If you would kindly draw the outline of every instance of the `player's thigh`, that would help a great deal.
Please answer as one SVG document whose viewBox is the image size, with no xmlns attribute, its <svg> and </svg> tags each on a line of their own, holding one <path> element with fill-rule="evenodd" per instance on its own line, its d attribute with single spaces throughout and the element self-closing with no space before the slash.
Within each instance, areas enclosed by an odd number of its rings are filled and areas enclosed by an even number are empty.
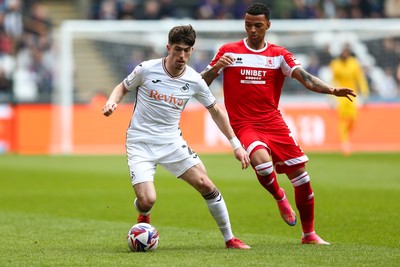
<svg viewBox="0 0 400 267">
<path fill-rule="evenodd" d="M 206 194 L 210 192 L 214 189 L 215 186 L 208 176 L 204 165 L 200 162 L 190 168 L 180 176 L 181 179 L 185 181 L 192 186 L 199 192 L 202 194 Z"/>
<path fill-rule="evenodd" d="M 179 177 L 192 167 L 202 162 L 201 161 L 197 154 L 188 146 L 185 140 L 180 139 L 175 142 L 166 145 L 160 150 L 158 152 L 161 156 L 158 161 L 160 165 L 172 174 L 177 177 Z"/>
<path fill-rule="evenodd" d="M 262 128 L 249 127 L 245 127 L 240 129 L 238 133 L 238 137 L 249 155 L 250 155 L 251 162 L 253 166 L 256 166 L 263 163 L 271 161 L 270 153 L 271 153 L 270 149 L 268 146 L 268 137 L 267 133 L 263 132 Z"/>
<path fill-rule="evenodd" d="M 202 162 L 196 153 L 187 145 L 186 141 L 182 140 L 176 142 L 165 147 L 169 152 L 169 154 L 160 159 L 159 164 L 171 173 L 185 181 L 191 185 L 197 190 L 201 193 L 208 193 L 213 189 L 214 185 L 208 177 L 204 166 Z"/>
<path fill-rule="evenodd" d="M 157 159 L 154 152 L 152 151 L 151 147 L 144 143 L 140 143 L 129 144 L 127 147 L 127 159 L 131 182 L 133 186 L 140 183 L 149 182 L 154 182 L 154 177 L 156 170 Z"/>
<path fill-rule="evenodd" d="M 347 118 L 354 119 L 357 115 L 357 104 L 349 101 L 345 98 L 344 99 L 340 99 L 338 106 L 338 113 L 340 118 L 343 119 L 349 119 Z"/>
<path fill-rule="evenodd" d="M 275 167 L 276 173 L 291 173 L 299 169 L 304 167 L 306 162 L 308 162 L 308 158 L 303 151 L 295 139 L 290 135 L 283 135 L 281 136 L 277 136 L 277 138 L 272 138 L 270 144 L 271 149 L 272 153 L 272 157 Z"/>
</svg>

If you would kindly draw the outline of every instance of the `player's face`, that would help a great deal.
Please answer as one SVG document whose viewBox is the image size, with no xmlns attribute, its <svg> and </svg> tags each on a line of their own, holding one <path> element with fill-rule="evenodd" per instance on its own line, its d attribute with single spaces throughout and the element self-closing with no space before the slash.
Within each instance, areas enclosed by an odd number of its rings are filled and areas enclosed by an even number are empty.
<svg viewBox="0 0 400 267">
<path fill-rule="evenodd" d="M 190 57 L 193 50 L 193 47 L 187 45 L 183 43 L 178 43 L 180 44 L 172 44 L 171 46 L 167 46 L 170 59 L 171 64 L 172 62 L 172 67 L 176 69 L 177 70 L 183 70 L 188 62 Z"/>
<path fill-rule="evenodd" d="M 266 19 L 265 15 L 251 15 L 247 13 L 246 12 L 245 19 L 245 28 L 248 36 L 248 40 L 253 44 L 260 44 L 264 45 L 264 39 L 266 30 L 270 27 L 270 23 L 271 22 Z"/>
</svg>

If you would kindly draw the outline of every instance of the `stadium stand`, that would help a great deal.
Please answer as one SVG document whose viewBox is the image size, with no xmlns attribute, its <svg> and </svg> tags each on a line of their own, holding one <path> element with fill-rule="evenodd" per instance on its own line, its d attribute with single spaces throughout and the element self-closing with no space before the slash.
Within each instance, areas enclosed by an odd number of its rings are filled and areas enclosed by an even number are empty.
<svg viewBox="0 0 400 267">
<path fill-rule="evenodd" d="M 55 61 L 57 49 L 54 44 L 54 36 L 63 21 L 69 19 L 122 20 L 140 20 L 178 18 L 187 18 L 203 20 L 214 19 L 241 19 L 245 9 L 253 0 L 203 0 L 199 1 L 189 0 L 77 0 L 73 1 L 61 0 L 0 0 L 0 102 L 51 102 L 57 65 Z M 291 1 L 257 1 L 267 3 L 272 7 L 272 19 L 307 19 L 312 18 L 325 19 L 340 18 L 345 19 L 380 18 L 400 18 L 400 1 L 390 0 L 295 0 Z M 93 69 L 84 75 L 96 75 L 96 79 L 85 79 L 86 77 L 77 73 L 75 83 L 78 91 L 89 87 L 87 80 L 95 80 L 97 84 L 89 84 L 96 91 L 111 86 L 122 79 L 127 74 L 127 65 L 131 68 L 133 63 L 130 57 L 125 57 L 133 48 L 128 45 L 122 45 L 116 48 L 110 42 L 100 41 L 80 40 L 80 44 L 76 46 L 77 52 L 76 63 L 89 62 Z M 378 41 L 362 42 L 352 39 L 355 54 L 363 59 L 371 81 L 376 80 L 384 81 L 388 89 L 381 90 L 371 85 L 373 94 L 388 98 L 399 95 L 400 69 L 400 40 L 396 37 Z M 337 47 L 328 47 L 321 43 L 319 51 L 309 51 L 305 48 L 296 52 L 306 67 L 319 72 L 321 77 L 329 77 L 326 68 L 329 61 L 335 54 Z M 213 55 L 197 56 L 192 64 L 200 71 Z M 132 57 L 147 58 L 156 51 L 143 49 Z M 327 40 L 333 36 L 315 36 L 315 40 Z M 77 98 L 76 102 L 86 102 L 89 97 Z M 105 54 L 101 51 L 112 51 Z M 312 61 L 314 65 L 307 64 Z"/>
</svg>

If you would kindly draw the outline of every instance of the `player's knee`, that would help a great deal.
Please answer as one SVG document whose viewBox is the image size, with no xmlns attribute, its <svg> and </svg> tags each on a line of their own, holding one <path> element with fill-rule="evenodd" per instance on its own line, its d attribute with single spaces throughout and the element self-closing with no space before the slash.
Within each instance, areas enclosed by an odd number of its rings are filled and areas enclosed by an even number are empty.
<svg viewBox="0 0 400 267">
<path fill-rule="evenodd" d="M 214 190 L 215 186 L 212 182 L 207 176 L 208 175 L 205 175 L 203 176 L 197 180 L 196 186 L 195 186 L 198 191 L 202 194 L 205 194 Z"/>
<path fill-rule="evenodd" d="M 256 166 L 255 167 L 255 171 L 261 176 L 269 176 L 272 172 L 273 174 L 273 165 L 271 161 L 269 162 L 263 163 Z"/>
<path fill-rule="evenodd" d="M 301 173 L 290 180 L 292 184 L 294 187 L 298 187 L 302 185 L 306 184 L 310 182 L 310 178 L 307 172 L 305 171 L 303 172 L 301 172 Z"/>
<path fill-rule="evenodd" d="M 139 196 L 138 195 L 134 205 L 136 206 L 137 210 L 144 212 L 150 211 L 154 205 L 156 201 L 156 199 L 155 195 L 144 195 L 146 194 Z"/>
</svg>

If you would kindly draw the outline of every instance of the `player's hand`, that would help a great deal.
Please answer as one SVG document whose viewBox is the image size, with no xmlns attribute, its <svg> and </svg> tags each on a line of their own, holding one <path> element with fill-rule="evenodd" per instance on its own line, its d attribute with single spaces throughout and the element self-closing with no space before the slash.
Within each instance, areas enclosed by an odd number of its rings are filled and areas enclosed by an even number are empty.
<svg viewBox="0 0 400 267">
<path fill-rule="evenodd" d="M 346 88 L 335 88 L 333 91 L 333 95 L 337 96 L 338 97 L 345 97 L 351 101 L 354 101 L 349 96 L 356 97 L 356 95 L 352 89 Z"/>
<path fill-rule="evenodd" d="M 107 102 L 103 108 L 102 111 L 104 116 L 110 116 L 117 107 L 118 106 L 117 103 L 111 102 Z"/>
<path fill-rule="evenodd" d="M 246 151 L 241 147 L 240 147 L 234 150 L 234 152 L 235 158 L 240 161 L 242 165 L 242 169 L 247 169 L 250 165 L 250 159 Z"/>
<path fill-rule="evenodd" d="M 225 54 L 222 56 L 221 57 L 216 64 L 219 68 L 223 68 L 234 63 L 235 62 L 235 58 L 233 57 L 229 54 Z"/>
</svg>

